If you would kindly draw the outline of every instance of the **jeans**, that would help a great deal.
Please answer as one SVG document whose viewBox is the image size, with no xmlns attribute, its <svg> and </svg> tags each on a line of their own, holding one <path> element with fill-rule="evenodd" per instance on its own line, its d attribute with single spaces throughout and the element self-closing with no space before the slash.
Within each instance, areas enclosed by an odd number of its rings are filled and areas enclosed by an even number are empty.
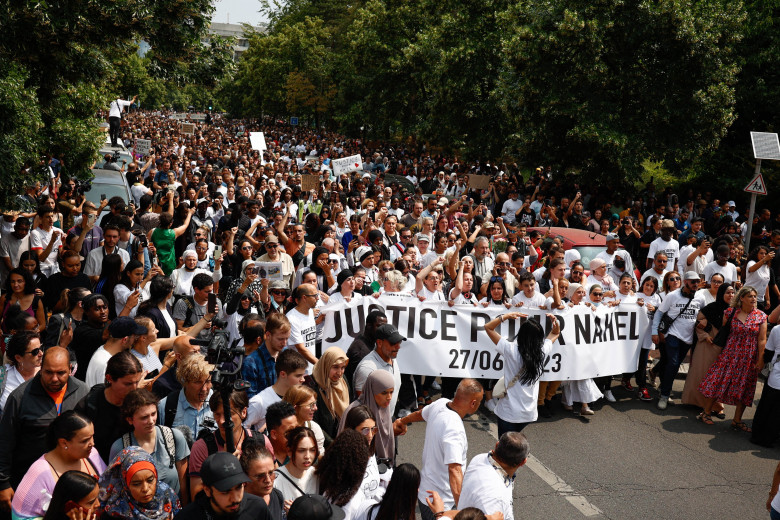
<svg viewBox="0 0 780 520">
<path fill-rule="evenodd" d="M 774 508 L 770 508 L 770 520 L 780 520 L 780 512 L 776 511 Z"/>
<path fill-rule="evenodd" d="M 663 368 L 659 373 L 661 378 L 660 391 L 660 395 L 669 398 L 673 383 L 679 369 L 680 365 L 691 347 L 691 345 L 672 335 L 665 336 L 664 345 L 662 349 L 662 358 Z"/>
<path fill-rule="evenodd" d="M 425 502 L 418 500 L 418 504 L 422 520 L 435 520 L 434 514 Z"/>
<path fill-rule="evenodd" d="M 512 432 L 521 432 L 530 422 L 522 423 L 513 423 L 506 421 L 502 420 L 501 418 L 497 417 L 498 436 L 499 440 L 503 433 Z"/>
<path fill-rule="evenodd" d="M 646 383 L 647 363 L 649 355 L 649 349 L 641 348 L 640 352 L 638 364 L 638 368 L 635 374 L 636 383 L 639 390 L 646 388 Z"/>
</svg>

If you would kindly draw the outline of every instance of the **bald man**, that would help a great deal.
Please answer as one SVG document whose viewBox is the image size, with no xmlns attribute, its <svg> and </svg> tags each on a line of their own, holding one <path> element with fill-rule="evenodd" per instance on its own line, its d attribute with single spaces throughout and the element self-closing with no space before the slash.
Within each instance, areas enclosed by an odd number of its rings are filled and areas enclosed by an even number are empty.
<svg viewBox="0 0 780 520">
<path fill-rule="evenodd" d="M 87 394 L 89 389 L 82 381 L 70 376 L 71 370 L 70 357 L 67 349 L 60 347 L 51 347 L 45 352 L 40 371 L 32 378 L 15 389 L 8 398 L 0 423 L 0 446 L 4 446 L 0 453 L 0 508 L 10 511 L 14 491 L 33 462 L 45 452 L 47 430 L 52 421 L 63 412 L 74 408 L 77 402 Z"/>
</svg>

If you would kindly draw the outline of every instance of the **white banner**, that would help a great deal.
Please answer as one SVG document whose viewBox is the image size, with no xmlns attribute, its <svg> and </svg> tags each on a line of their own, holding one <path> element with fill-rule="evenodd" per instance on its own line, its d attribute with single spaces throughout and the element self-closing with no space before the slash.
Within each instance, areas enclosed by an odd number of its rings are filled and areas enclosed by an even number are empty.
<svg viewBox="0 0 780 520">
<path fill-rule="evenodd" d="M 362 332 L 367 314 L 374 309 L 384 310 L 390 323 L 396 326 L 407 341 L 403 342 L 398 355 L 398 362 L 403 373 L 463 378 L 468 377 L 497 379 L 503 375 L 504 360 L 496 351 L 493 343 L 484 331 L 484 323 L 510 310 L 459 305 L 449 307 L 446 302 L 421 302 L 414 297 L 384 295 L 379 298 L 367 297 L 358 302 L 327 305 L 321 310 L 325 315 L 322 350 L 336 345 L 347 351 L 354 338 Z M 554 312 L 561 326 L 561 334 L 546 361 L 543 381 L 577 380 L 633 372 L 638 368 L 639 338 L 649 324 L 645 309 L 635 304 L 621 304 L 615 307 L 600 306 L 596 312 L 582 306 Z M 522 321 L 505 321 L 497 331 L 503 336 L 514 342 Z M 540 322 L 548 332 L 550 324 L 545 315 L 550 311 L 515 308 Z"/>
<path fill-rule="evenodd" d="M 267 148 L 265 138 L 263 132 L 249 132 L 251 147 L 254 150 L 264 151 L 268 149 Z"/>
<path fill-rule="evenodd" d="M 343 173 L 348 173 L 354 171 L 362 170 L 362 156 L 358 154 L 349 157 L 334 159 L 332 161 L 332 169 L 335 175 L 339 176 Z"/>
<path fill-rule="evenodd" d="M 134 147 L 136 153 L 142 156 L 148 156 L 150 151 L 151 145 L 151 140 L 143 139 L 136 139 Z"/>
</svg>

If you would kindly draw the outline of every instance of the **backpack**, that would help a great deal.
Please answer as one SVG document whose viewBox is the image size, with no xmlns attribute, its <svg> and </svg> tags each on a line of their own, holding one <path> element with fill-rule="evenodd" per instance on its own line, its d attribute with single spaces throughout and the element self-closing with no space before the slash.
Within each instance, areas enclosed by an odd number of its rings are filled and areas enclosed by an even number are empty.
<svg viewBox="0 0 780 520">
<path fill-rule="evenodd" d="M 178 390 L 171 393 L 166 397 L 164 408 L 165 414 L 164 426 L 168 427 L 168 428 L 172 427 L 177 411 L 178 399 L 182 390 Z"/>
<path fill-rule="evenodd" d="M 169 457 L 169 469 L 173 468 L 175 464 L 175 439 L 171 428 L 166 426 L 159 426 L 160 430 L 162 433 L 164 446 Z M 122 437 L 123 449 L 131 445 L 130 433 L 125 433 Z"/>
<path fill-rule="evenodd" d="M 186 306 L 185 317 L 183 327 L 190 327 L 194 325 L 189 323 L 189 321 L 192 316 L 194 312 L 194 308 L 195 302 L 193 296 L 185 295 L 174 295 L 174 307 L 179 300 L 183 300 Z"/>
<path fill-rule="evenodd" d="M 198 433 L 197 440 L 203 439 L 205 443 L 208 451 L 208 455 L 215 454 L 218 450 L 218 446 L 216 438 L 216 431 L 211 430 L 207 428 L 202 428 Z M 253 430 L 244 428 L 244 430 L 247 438 L 254 438 Z"/>
</svg>

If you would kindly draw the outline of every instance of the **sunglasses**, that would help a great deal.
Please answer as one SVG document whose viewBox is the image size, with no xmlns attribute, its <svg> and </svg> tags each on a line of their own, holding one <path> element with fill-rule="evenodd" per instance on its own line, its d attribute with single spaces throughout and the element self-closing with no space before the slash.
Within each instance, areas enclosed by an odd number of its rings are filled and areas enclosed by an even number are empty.
<svg viewBox="0 0 780 520">
<path fill-rule="evenodd" d="M 667 280 L 670 281 L 681 281 L 681 278 L 679 277 L 671 277 Z"/>
<path fill-rule="evenodd" d="M 367 437 L 370 433 L 375 434 L 378 432 L 378 427 L 374 426 L 376 427 L 365 427 L 359 430 L 362 435 Z"/>
<path fill-rule="evenodd" d="M 38 356 L 42 351 L 42 348 L 38 347 L 40 348 L 36 348 L 26 353 L 31 355 L 34 357 Z"/>
<path fill-rule="evenodd" d="M 275 295 L 284 296 L 287 294 L 287 291 L 283 290 L 273 290 L 272 289 L 271 294 Z"/>
</svg>

